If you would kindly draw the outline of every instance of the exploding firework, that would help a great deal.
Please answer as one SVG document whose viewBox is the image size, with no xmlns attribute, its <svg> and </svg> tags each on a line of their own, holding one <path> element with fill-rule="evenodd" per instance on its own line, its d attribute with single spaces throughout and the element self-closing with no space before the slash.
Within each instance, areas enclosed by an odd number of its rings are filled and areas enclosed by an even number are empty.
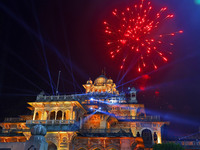
<svg viewBox="0 0 200 150">
<path fill-rule="evenodd" d="M 120 69 L 123 69 L 127 61 L 135 60 L 137 64 L 137 69 L 139 73 L 145 68 L 152 68 L 157 69 L 161 61 L 163 62 L 167 62 L 169 57 L 172 53 L 171 48 L 174 44 L 170 42 L 169 37 L 174 36 L 179 33 L 183 33 L 183 31 L 179 31 L 170 33 L 160 33 L 159 28 L 164 21 L 174 18 L 174 14 L 168 14 L 166 7 L 161 8 L 158 12 L 154 11 L 150 1 L 141 0 L 140 3 L 127 8 L 123 12 L 116 9 L 112 12 L 115 21 L 111 23 L 104 21 L 105 28 L 105 32 L 108 36 L 107 44 L 109 47 L 111 58 L 115 58 L 118 55 L 122 56 L 122 61 Z"/>
</svg>

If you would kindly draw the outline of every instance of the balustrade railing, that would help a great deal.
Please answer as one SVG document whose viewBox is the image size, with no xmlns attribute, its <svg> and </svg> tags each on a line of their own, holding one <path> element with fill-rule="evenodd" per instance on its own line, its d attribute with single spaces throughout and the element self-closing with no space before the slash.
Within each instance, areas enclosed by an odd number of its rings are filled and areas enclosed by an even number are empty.
<svg viewBox="0 0 200 150">
<path fill-rule="evenodd" d="M 120 132 L 131 133 L 131 129 L 129 128 L 116 128 L 102 129 L 83 129 L 85 128 L 79 130 L 80 133 L 119 133 Z"/>
<path fill-rule="evenodd" d="M 70 124 L 74 124 L 75 122 L 75 120 L 28 120 L 27 119 L 26 124 L 37 124 L 52 125 L 61 125 Z"/>
<path fill-rule="evenodd" d="M 116 115 L 117 119 L 122 120 L 129 120 L 144 121 L 160 121 L 160 116 L 117 116 Z"/>
<path fill-rule="evenodd" d="M 4 122 L 26 122 L 26 120 L 25 119 L 16 117 L 17 118 L 6 118 L 5 117 Z"/>
</svg>

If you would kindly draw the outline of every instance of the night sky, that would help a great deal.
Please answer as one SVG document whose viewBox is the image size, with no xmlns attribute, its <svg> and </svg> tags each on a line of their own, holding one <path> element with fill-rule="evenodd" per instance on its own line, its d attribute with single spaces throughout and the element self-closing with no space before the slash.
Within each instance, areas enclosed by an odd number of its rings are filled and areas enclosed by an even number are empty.
<svg viewBox="0 0 200 150">
<path fill-rule="evenodd" d="M 135 4 L 134 0 L 61 0 L 57 1 L 53 0 L 20 0 L 16 1 L 10 0 L 0 0 L 0 102 L 0 121 L 3 121 L 4 117 L 13 117 L 28 113 L 26 102 L 35 101 L 36 96 L 42 91 L 44 91 L 51 96 L 55 91 L 59 69 L 61 72 L 61 76 L 59 90 L 60 94 L 84 93 L 84 88 L 81 86 L 91 77 L 92 81 L 99 76 L 105 67 L 106 76 L 112 78 L 117 83 L 122 75 L 125 71 L 120 71 L 118 59 L 112 60 L 110 57 L 105 37 L 103 21 L 111 19 L 111 12 L 116 8 L 123 9 L 130 5 Z M 200 124 L 200 38 L 200 5 L 195 4 L 195 0 L 152 0 L 153 5 L 156 9 L 167 5 L 171 13 L 175 14 L 175 18 L 170 24 L 170 31 L 176 31 L 183 30 L 184 34 L 174 37 L 173 55 L 170 57 L 170 61 L 155 72 L 150 73 L 148 77 L 142 75 L 150 72 L 138 73 L 134 66 L 127 74 L 124 78 L 123 83 L 130 82 L 119 89 L 126 91 L 128 86 L 135 86 L 138 90 L 138 99 L 139 103 L 144 103 L 149 115 L 159 115 L 166 121 L 170 121 L 169 134 L 176 136 L 182 136 L 198 132 Z"/>
</svg>

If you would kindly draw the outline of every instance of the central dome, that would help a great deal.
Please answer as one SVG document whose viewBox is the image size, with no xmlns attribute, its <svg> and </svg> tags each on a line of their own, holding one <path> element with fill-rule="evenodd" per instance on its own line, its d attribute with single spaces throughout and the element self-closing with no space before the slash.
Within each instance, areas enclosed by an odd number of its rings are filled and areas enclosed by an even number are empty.
<svg viewBox="0 0 200 150">
<path fill-rule="evenodd" d="M 95 85 L 102 85 L 107 83 L 107 79 L 105 75 L 102 75 L 98 77 L 94 82 Z"/>
</svg>

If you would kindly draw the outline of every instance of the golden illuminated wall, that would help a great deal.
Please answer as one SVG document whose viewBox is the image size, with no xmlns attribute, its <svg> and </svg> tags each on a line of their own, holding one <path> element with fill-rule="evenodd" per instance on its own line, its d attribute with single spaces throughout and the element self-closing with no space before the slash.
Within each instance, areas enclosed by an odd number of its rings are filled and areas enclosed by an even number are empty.
<svg viewBox="0 0 200 150">
<path fill-rule="evenodd" d="M 83 128 L 86 129 L 103 129 L 107 128 L 107 120 L 108 116 L 103 114 L 96 114 L 92 115 L 87 115 L 84 119 Z"/>
<path fill-rule="evenodd" d="M 5 129 L 9 130 L 7 129 L 12 129 L 10 130 L 15 129 L 19 129 L 19 130 L 23 129 L 27 129 L 26 124 L 25 122 L 20 122 L 12 123 L 6 122 L 4 123 L 0 123 L 0 127 L 1 126 L 3 130 Z"/>
<path fill-rule="evenodd" d="M 146 115 L 146 114 L 144 110 L 144 105 L 142 104 L 118 104 L 116 105 L 112 104 L 114 105 L 109 105 L 109 110 L 108 112 L 112 114 L 115 114 L 117 116 L 125 116 L 129 117 L 128 116 L 133 118 L 138 116 L 142 114 L 144 114 L 145 117 Z"/>
</svg>

